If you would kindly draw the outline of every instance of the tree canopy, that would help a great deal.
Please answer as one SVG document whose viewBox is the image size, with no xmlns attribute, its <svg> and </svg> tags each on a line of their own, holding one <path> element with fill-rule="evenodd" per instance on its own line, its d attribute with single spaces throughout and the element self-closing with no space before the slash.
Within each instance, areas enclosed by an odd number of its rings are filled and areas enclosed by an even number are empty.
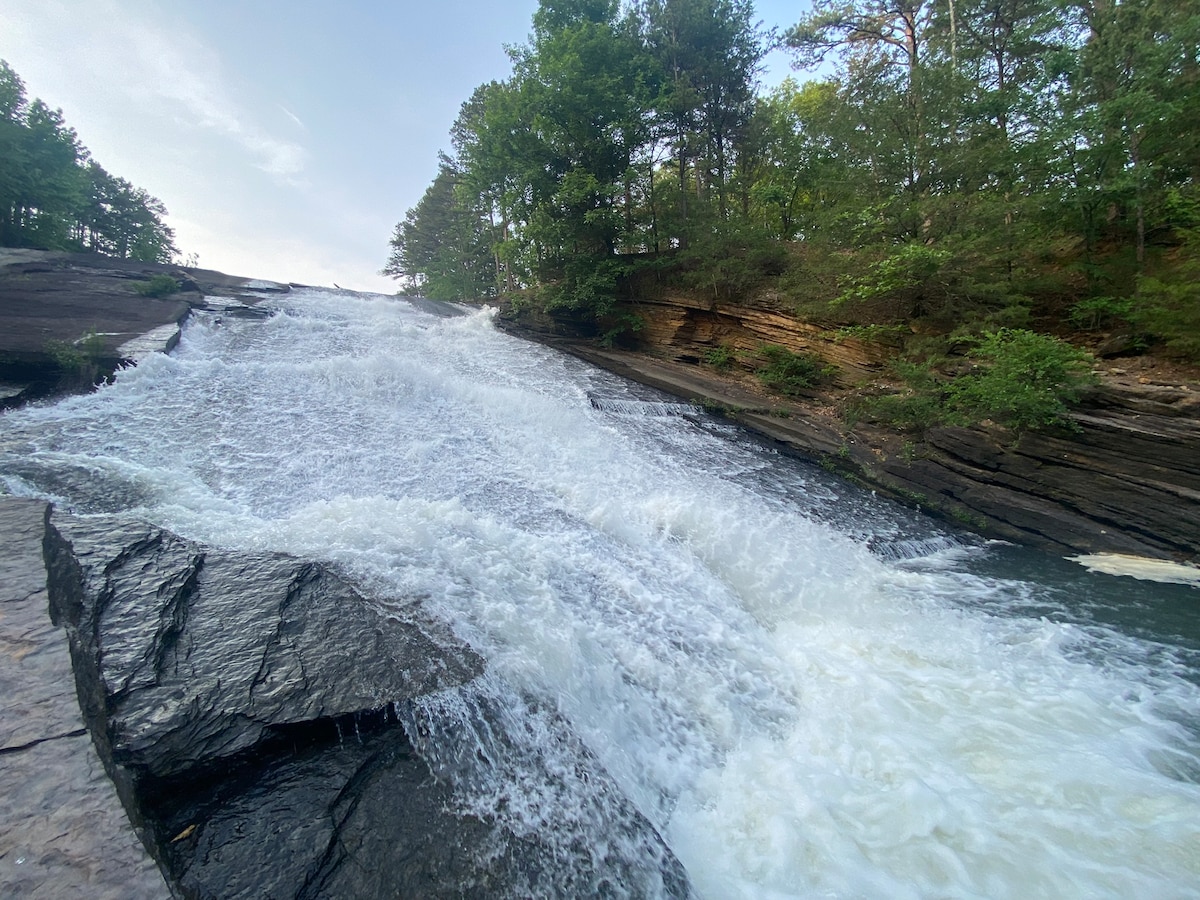
<svg viewBox="0 0 1200 900">
<path fill-rule="evenodd" d="M 397 229 L 388 271 L 431 294 L 468 299 L 519 289 L 543 304 L 604 316 L 643 270 L 728 300 L 772 276 L 799 314 L 846 323 L 929 320 L 945 330 L 1019 327 L 1046 315 L 1074 323 L 1114 316 L 1171 341 L 1171 322 L 1200 321 L 1195 272 L 1200 244 L 1200 7 L 1169 0 L 817 0 L 810 12 L 776 38 L 761 31 L 748 0 L 541 0 L 528 43 L 510 49 L 512 76 L 482 87 L 462 106 L 437 182 Z M 803 83 L 791 78 L 765 96 L 755 83 L 761 61 L 773 38 L 792 50 L 797 70 L 819 74 Z"/>
<path fill-rule="evenodd" d="M 177 253 L 172 229 L 163 222 L 167 210 L 160 201 L 124 179 L 110 175 L 90 154 L 58 110 L 52 109 L 39 99 L 28 101 L 24 83 L 8 63 L 0 59 L 0 245 L 96 252 L 111 256 L 169 263 Z"/>
</svg>

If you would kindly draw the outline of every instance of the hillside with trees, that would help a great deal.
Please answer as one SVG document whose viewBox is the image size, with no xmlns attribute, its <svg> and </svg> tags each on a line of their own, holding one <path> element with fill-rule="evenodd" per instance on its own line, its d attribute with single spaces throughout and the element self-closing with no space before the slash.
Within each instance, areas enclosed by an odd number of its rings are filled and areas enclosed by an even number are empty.
<svg viewBox="0 0 1200 900">
<path fill-rule="evenodd" d="M 406 290 L 444 299 L 469 300 L 503 295 L 545 311 L 597 319 L 609 336 L 639 327 L 622 302 L 665 287 L 732 303 L 769 287 L 796 318 L 895 343 L 899 371 L 934 412 L 945 407 L 948 356 L 972 351 L 978 364 L 1053 356 L 1066 396 L 1087 366 L 1075 349 L 1116 333 L 1126 349 L 1200 360 L 1200 8 L 1167 0 L 907 0 L 899 2 L 817 0 L 809 14 L 782 34 L 764 34 L 748 0 L 541 0 L 527 44 L 510 49 L 512 76 L 479 87 L 462 107 L 434 183 L 394 231 L 387 267 Z M 817 75 L 761 94 L 755 84 L 764 53 L 778 43 L 790 48 L 798 71 Z M 972 409 L 971 389 L 959 386 L 961 410 Z M 892 410 L 900 424 L 920 410 Z"/>
<path fill-rule="evenodd" d="M 160 201 L 124 179 L 108 173 L 91 155 L 59 110 L 52 109 L 39 99 L 29 101 L 21 77 L 4 61 L 0 59 L 0 246 L 98 253 L 117 258 L 169 263 L 177 254 L 173 230 L 163 222 L 167 210 Z"/>
</svg>

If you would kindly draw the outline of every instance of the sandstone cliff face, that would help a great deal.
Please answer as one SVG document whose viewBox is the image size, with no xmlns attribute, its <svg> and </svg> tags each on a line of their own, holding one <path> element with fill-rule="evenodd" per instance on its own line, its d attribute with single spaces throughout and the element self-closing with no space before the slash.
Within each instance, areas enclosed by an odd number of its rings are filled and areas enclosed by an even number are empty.
<svg viewBox="0 0 1200 900">
<path fill-rule="evenodd" d="M 769 293 L 744 305 L 701 302 L 669 292 L 656 299 L 630 303 L 626 309 L 644 323 L 624 350 L 604 349 L 578 340 L 576 322 L 507 315 L 501 321 L 525 336 L 550 341 L 597 364 L 669 392 L 723 409 L 731 418 L 878 490 L 990 536 L 1061 552 L 1124 553 L 1184 561 L 1200 560 L 1200 383 L 1101 373 L 1100 384 L 1072 416 L 1074 428 L 1019 435 L 989 423 L 973 428 L 936 428 L 921 436 L 902 435 L 869 425 L 847 426 L 837 414 L 837 402 L 847 389 L 882 377 L 894 349 L 884 344 L 842 336 L 792 317 Z M 835 368 L 834 386 L 797 402 L 765 394 L 749 376 L 758 353 L 766 343 L 817 354 Z M 717 347 L 729 348 L 741 362 L 723 375 L 702 362 Z"/>
</svg>

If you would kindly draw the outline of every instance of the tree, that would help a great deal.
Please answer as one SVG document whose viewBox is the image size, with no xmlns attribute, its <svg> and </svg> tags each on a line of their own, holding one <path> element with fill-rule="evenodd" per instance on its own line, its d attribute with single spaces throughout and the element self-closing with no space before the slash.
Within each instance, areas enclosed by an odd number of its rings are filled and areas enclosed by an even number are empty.
<svg viewBox="0 0 1200 900">
<path fill-rule="evenodd" d="M 660 133 L 673 147 L 678 193 L 679 220 L 685 227 L 689 220 L 689 196 L 692 191 L 702 203 L 714 188 L 720 219 L 729 215 L 728 183 L 742 138 L 746 135 L 754 108 L 754 81 L 764 53 L 763 41 L 753 24 L 753 8 L 749 0 L 644 0 L 639 9 L 644 38 L 661 72 L 661 92 L 655 104 Z M 682 244 L 687 242 L 687 233 L 678 236 Z"/>
<path fill-rule="evenodd" d="M 66 125 L 61 110 L 52 109 L 39 99 L 27 103 L 24 85 L 8 64 L 0 59 L 0 244 L 90 251 L 151 261 L 168 262 L 177 254 L 173 232 L 163 221 L 167 211 L 160 201 L 122 179 L 111 177 L 90 155 L 73 129 Z"/>
<path fill-rule="evenodd" d="M 383 273 L 398 278 L 406 291 L 442 300 L 469 300 L 494 295 L 497 288 L 491 265 L 488 228 L 479 213 L 464 202 L 458 190 L 459 176 L 448 158 L 443 157 L 437 176 L 416 207 L 408 211 L 404 222 L 398 224 L 391 242 L 392 250 Z"/>
</svg>

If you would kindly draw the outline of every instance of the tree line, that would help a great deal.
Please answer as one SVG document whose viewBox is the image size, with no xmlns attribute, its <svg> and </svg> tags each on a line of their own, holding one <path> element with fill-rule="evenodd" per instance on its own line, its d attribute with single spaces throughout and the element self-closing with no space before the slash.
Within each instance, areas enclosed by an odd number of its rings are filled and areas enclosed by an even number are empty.
<svg viewBox="0 0 1200 900">
<path fill-rule="evenodd" d="M 124 179 L 110 174 L 90 154 L 72 127 L 67 126 L 60 110 L 51 109 L 41 99 L 28 100 L 23 81 L 7 62 L 0 60 L 0 246 L 95 252 L 114 257 L 169 263 L 177 254 L 173 230 L 162 221 L 168 212 L 160 201 Z"/>
<path fill-rule="evenodd" d="M 798 314 L 846 323 L 930 322 L 944 329 L 1019 327 L 1049 315 L 1075 328 L 1126 321 L 1186 352 L 1200 353 L 1200 7 L 1172 0 L 817 0 L 808 14 L 781 34 L 764 32 L 747 0 L 541 0 L 527 43 L 510 49 L 512 76 L 479 87 L 462 106 L 433 184 L 396 227 L 386 268 L 407 289 L 450 300 L 519 292 L 544 306 L 604 316 L 631 286 L 662 278 L 727 301 L 771 277 Z M 773 45 L 790 48 L 797 68 L 816 76 L 763 94 L 756 81 L 765 54 Z"/>
</svg>

